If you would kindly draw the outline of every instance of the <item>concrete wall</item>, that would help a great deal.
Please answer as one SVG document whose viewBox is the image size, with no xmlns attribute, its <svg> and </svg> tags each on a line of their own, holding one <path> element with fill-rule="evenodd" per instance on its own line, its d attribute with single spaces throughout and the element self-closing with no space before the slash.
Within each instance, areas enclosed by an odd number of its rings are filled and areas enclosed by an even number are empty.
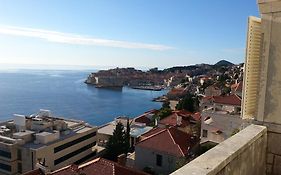
<svg viewBox="0 0 281 175">
<path fill-rule="evenodd" d="M 18 157 L 17 155 L 18 145 L 16 144 L 11 144 L 0 142 L 0 150 L 6 151 L 11 153 L 11 158 L 8 158 L 0 156 L 0 163 L 4 163 L 3 164 L 11 166 L 11 172 L 2 171 L 1 166 L 0 169 L 0 175 L 1 173 L 5 174 L 3 173 L 10 174 L 16 174 L 18 171 L 17 167 L 18 159 L 17 161 Z"/>
<path fill-rule="evenodd" d="M 89 130 L 82 133 L 80 133 L 68 138 L 47 146 L 43 146 L 37 149 L 23 148 L 21 149 L 22 153 L 22 168 L 23 172 L 26 172 L 32 170 L 32 167 L 36 169 L 36 164 L 40 159 L 42 163 L 45 158 L 45 165 L 48 169 L 53 171 L 66 166 L 75 162 L 88 155 L 93 152 L 92 148 L 88 149 L 87 150 L 76 155 L 56 165 L 54 163 L 55 160 L 79 149 L 83 147 L 96 141 L 97 141 L 97 136 L 88 139 L 64 149 L 56 153 L 54 153 L 54 148 L 56 147 L 64 144 L 86 135 L 97 131 L 97 128 L 93 128 Z M 33 155 L 32 157 L 32 153 L 33 151 Z"/>
<path fill-rule="evenodd" d="M 64 161 L 57 165 L 53 164 L 55 160 L 79 149 L 96 141 L 97 141 L 97 137 L 96 136 L 83 141 L 72 146 L 62 150 L 56 153 L 54 153 L 54 148 L 76 139 L 97 131 L 97 128 L 92 128 L 91 130 L 84 132 L 80 134 L 77 134 L 74 136 L 55 143 L 56 144 L 48 145 L 47 147 L 43 147 L 34 151 L 35 152 L 34 159 L 34 164 L 36 164 L 38 159 L 42 159 L 41 160 L 45 159 L 46 163 L 46 165 L 49 169 L 53 171 L 66 166 L 73 163 L 78 160 L 88 155 L 93 152 L 92 148 L 89 149 L 72 157 L 69 159 Z"/>
<path fill-rule="evenodd" d="M 183 167 L 171 174 L 174 175 L 184 175 L 188 174 L 203 175 L 251 175 L 249 174 L 258 175 L 264 175 L 266 172 L 266 151 L 267 135 L 267 131 L 266 127 L 257 125 L 251 125 L 249 126 L 232 137 L 226 140 L 207 152 L 202 155 Z"/>
</svg>

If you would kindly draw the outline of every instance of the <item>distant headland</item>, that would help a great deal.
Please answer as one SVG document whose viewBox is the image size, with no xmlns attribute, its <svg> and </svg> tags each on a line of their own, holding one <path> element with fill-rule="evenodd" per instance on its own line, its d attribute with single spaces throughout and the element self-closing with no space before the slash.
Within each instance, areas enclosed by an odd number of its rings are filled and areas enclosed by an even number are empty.
<svg viewBox="0 0 281 175">
<path fill-rule="evenodd" d="M 117 68 L 105 70 L 101 70 L 95 73 L 90 74 L 85 82 L 90 85 L 94 85 L 98 88 L 104 88 L 119 87 L 128 86 L 132 88 L 138 89 L 151 90 L 160 90 L 164 88 L 171 87 L 180 83 L 182 80 L 190 77 L 206 75 L 206 76 L 213 75 L 217 73 L 219 69 L 223 68 L 227 69 L 235 64 L 225 60 L 222 60 L 213 65 L 207 64 L 199 64 L 187 66 L 178 66 L 160 70 L 157 68 L 153 68 L 146 71 L 138 70 L 132 67 L 124 68 Z"/>
</svg>

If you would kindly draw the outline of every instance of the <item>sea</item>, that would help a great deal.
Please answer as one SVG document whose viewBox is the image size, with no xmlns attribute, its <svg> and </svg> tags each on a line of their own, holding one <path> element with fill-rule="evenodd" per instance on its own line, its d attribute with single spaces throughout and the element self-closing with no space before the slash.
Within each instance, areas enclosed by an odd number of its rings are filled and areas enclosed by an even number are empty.
<svg viewBox="0 0 281 175">
<path fill-rule="evenodd" d="M 167 93 L 165 90 L 159 91 L 138 90 L 125 87 L 121 89 L 110 89 L 96 88 L 92 85 L 88 85 L 84 83 L 89 73 L 97 71 L 82 70 L 84 71 L 72 70 L 0 70 L 0 121 L 4 121 L 8 119 L 12 119 L 14 114 L 30 115 L 36 113 L 41 109 L 51 110 L 52 115 L 68 118 L 83 120 L 93 125 L 98 126 L 114 120 L 115 117 L 122 116 L 135 117 L 151 109 L 157 109 L 161 107 L 162 103 L 152 101 L 153 98 L 163 95 Z"/>
</svg>

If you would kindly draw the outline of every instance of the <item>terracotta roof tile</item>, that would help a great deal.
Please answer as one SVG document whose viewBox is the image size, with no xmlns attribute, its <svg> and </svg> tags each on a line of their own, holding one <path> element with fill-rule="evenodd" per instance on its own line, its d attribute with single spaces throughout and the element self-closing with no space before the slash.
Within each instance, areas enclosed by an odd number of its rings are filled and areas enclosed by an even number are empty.
<svg viewBox="0 0 281 175">
<path fill-rule="evenodd" d="M 115 162 L 110 161 L 102 158 L 98 158 L 86 163 L 79 166 L 75 165 L 67 166 L 61 169 L 55 171 L 49 174 L 50 175 L 75 175 L 79 174 L 90 175 L 149 175 L 145 173 L 128 167 L 122 166 Z M 26 175 L 44 175 L 44 173 L 40 170 L 39 169 L 23 174 Z"/>
<path fill-rule="evenodd" d="M 185 156 L 188 152 L 189 149 L 194 143 L 192 139 L 191 135 L 188 134 L 173 127 L 171 127 L 171 128 L 159 130 L 160 131 L 153 134 L 139 142 L 136 146 L 159 151 L 161 152 L 165 152 L 172 155 L 179 157 Z"/>
<path fill-rule="evenodd" d="M 192 114 L 192 118 L 197 121 L 200 121 L 201 119 L 201 113 L 199 112 L 195 112 L 197 113 Z"/>
<path fill-rule="evenodd" d="M 146 133 L 142 135 L 143 138 L 150 137 L 150 136 L 158 133 L 163 131 L 164 130 L 166 129 L 164 128 L 159 128 L 157 127 L 153 129 Z"/>
<path fill-rule="evenodd" d="M 236 91 L 242 92 L 243 87 L 243 83 L 241 82 L 239 82 L 238 85 L 235 90 Z"/>
<path fill-rule="evenodd" d="M 216 96 L 212 97 L 214 98 L 214 103 L 226 104 L 230 105 L 234 105 L 241 106 L 241 98 L 238 96 L 234 94 L 226 96 Z"/>
<path fill-rule="evenodd" d="M 52 175 L 77 175 L 77 173 L 81 174 L 90 175 L 147 175 L 146 173 L 127 167 L 119 165 L 118 163 L 107 160 L 102 158 L 98 158 L 87 163 L 83 164 L 78 167 L 72 166 L 68 166 L 67 168 L 59 170 L 51 174 Z"/>
<path fill-rule="evenodd" d="M 141 115 L 135 118 L 135 122 L 142 123 L 146 123 L 144 124 L 149 125 L 152 121 L 146 116 L 150 114 L 155 114 L 159 111 L 157 110 L 153 109 L 149 111 L 148 111 Z"/>
<path fill-rule="evenodd" d="M 242 92 L 243 86 L 243 84 L 244 83 L 241 82 L 231 85 L 231 90 L 232 88 L 235 92 L 239 91 L 237 92 Z"/>
</svg>

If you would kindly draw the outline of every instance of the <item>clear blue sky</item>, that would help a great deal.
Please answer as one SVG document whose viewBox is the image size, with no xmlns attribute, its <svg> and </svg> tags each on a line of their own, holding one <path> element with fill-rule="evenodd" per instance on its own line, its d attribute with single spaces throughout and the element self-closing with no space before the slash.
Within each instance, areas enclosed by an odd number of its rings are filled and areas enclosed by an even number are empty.
<svg viewBox="0 0 281 175">
<path fill-rule="evenodd" d="M 243 62 L 244 58 L 247 23 L 247 16 L 259 16 L 256 0 L 128 0 L 50 0 L 46 1 L 40 0 L 0 0 L 0 63 L 23 64 L 79 65 L 108 66 L 166 67 L 178 65 L 186 65 L 200 63 L 214 63 L 221 59 L 226 59 L 235 63 Z"/>
</svg>

